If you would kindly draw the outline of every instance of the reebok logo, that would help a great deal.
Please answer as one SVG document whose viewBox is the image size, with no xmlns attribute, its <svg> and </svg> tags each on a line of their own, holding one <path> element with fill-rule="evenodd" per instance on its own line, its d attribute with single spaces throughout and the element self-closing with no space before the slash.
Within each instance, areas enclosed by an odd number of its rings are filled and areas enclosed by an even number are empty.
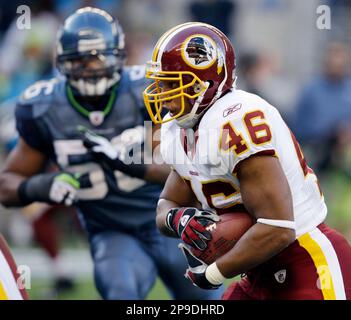
<svg viewBox="0 0 351 320">
<path fill-rule="evenodd" d="M 233 106 L 231 106 L 227 108 L 223 111 L 223 117 L 226 117 L 235 112 L 241 109 L 242 105 L 240 102 L 239 104 L 237 104 Z"/>
</svg>

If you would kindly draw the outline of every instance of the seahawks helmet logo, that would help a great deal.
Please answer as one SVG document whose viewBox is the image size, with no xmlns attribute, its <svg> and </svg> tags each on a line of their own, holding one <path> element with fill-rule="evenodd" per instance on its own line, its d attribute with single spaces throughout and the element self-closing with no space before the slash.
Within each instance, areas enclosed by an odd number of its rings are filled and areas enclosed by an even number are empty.
<svg viewBox="0 0 351 320">
<path fill-rule="evenodd" d="M 189 65 L 195 68 L 201 69 L 205 69 L 209 67 L 216 61 L 217 57 L 217 53 L 216 46 L 212 39 L 204 35 L 194 35 L 186 40 L 184 46 L 183 55 L 184 59 L 187 63 Z"/>
</svg>

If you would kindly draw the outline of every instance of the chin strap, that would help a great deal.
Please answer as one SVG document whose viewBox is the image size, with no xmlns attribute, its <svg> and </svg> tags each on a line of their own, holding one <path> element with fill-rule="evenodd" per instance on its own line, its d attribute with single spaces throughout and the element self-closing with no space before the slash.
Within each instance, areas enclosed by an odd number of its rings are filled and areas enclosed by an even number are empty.
<svg viewBox="0 0 351 320">
<path fill-rule="evenodd" d="M 198 108 L 202 101 L 207 90 L 209 86 L 209 82 L 205 82 L 206 89 L 203 92 L 196 100 L 194 105 L 191 111 L 187 114 L 176 119 L 179 126 L 186 129 L 191 128 L 197 123 L 199 118 L 203 115 L 206 110 L 215 103 L 222 94 L 223 92 L 223 88 L 227 80 L 228 76 L 228 72 L 226 67 L 224 63 L 224 70 L 225 74 L 224 78 L 220 84 L 217 91 L 215 95 L 211 101 L 204 110 L 200 111 L 202 112 L 198 114 L 196 114 Z M 236 76 L 235 79 L 234 84 L 236 81 Z"/>
<path fill-rule="evenodd" d="M 274 226 L 291 229 L 295 230 L 296 228 L 296 226 L 295 221 L 285 220 L 281 220 L 269 219 L 259 218 L 258 220 L 257 218 L 257 223 L 260 223 L 268 225 Z"/>
<path fill-rule="evenodd" d="M 176 119 L 177 122 L 179 126 L 186 129 L 191 128 L 198 122 L 198 120 L 202 114 L 205 110 L 203 110 L 200 114 L 196 114 L 198 108 L 202 101 L 207 90 L 209 86 L 209 82 L 205 82 L 206 89 L 205 87 L 205 89 L 202 93 L 196 100 L 192 109 L 189 113 Z"/>
</svg>

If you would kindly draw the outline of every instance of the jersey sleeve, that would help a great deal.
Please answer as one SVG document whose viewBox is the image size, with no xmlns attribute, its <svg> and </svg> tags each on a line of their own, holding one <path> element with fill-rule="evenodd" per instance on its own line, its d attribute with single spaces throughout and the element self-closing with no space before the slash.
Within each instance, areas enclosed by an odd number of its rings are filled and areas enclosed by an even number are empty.
<svg viewBox="0 0 351 320">
<path fill-rule="evenodd" d="M 270 111 L 266 109 L 254 109 L 235 117 L 229 117 L 229 119 L 222 123 L 218 131 L 219 132 L 218 141 L 219 157 L 222 165 L 231 173 L 235 173 L 238 165 L 241 161 L 255 155 L 265 155 L 276 156 L 274 128 L 270 116 Z"/>
<path fill-rule="evenodd" d="M 43 121 L 40 117 L 35 117 L 34 110 L 35 106 L 33 102 L 29 101 L 25 101 L 22 97 L 17 101 L 15 112 L 16 124 L 16 128 L 20 137 L 31 147 L 41 152 L 45 153 L 49 148 L 48 140 L 49 136 L 45 129 L 45 125 Z"/>
</svg>

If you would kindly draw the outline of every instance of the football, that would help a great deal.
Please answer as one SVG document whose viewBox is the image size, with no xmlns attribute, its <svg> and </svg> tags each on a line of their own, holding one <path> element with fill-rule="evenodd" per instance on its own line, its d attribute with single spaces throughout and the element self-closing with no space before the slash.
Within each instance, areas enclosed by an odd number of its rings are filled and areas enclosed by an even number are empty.
<svg viewBox="0 0 351 320">
<path fill-rule="evenodd" d="M 211 232 L 212 238 L 211 240 L 207 242 L 207 246 L 205 250 L 202 251 L 193 247 L 192 250 L 193 254 L 207 264 L 211 264 L 218 258 L 223 255 L 230 250 L 245 232 L 254 224 L 254 220 L 248 213 L 240 212 L 236 212 L 234 213 L 227 213 L 220 215 L 220 221 L 218 222 L 209 224 L 206 229 Z"/>
</svg>

